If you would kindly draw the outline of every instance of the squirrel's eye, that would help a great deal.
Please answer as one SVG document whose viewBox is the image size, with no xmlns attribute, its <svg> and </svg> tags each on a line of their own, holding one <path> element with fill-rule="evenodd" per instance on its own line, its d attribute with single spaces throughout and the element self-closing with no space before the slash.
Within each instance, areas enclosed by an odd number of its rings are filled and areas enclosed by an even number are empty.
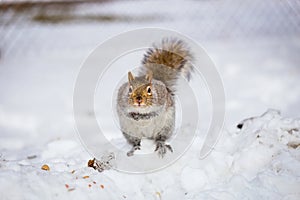
<svg viewBox="0 0 300 200">
<path fill-rule="evenodd" d="M 129 89 L 129 91 L 127 92 L 132 93 L 132 89 L 133 91 L 132 86 L 130 86 Z"/>
<path fill-rule="evenodd" d="M 151 87 L 149 85 L 147 88 L 147 92 L 150 96 L 151 92 Z"/>
</svg>

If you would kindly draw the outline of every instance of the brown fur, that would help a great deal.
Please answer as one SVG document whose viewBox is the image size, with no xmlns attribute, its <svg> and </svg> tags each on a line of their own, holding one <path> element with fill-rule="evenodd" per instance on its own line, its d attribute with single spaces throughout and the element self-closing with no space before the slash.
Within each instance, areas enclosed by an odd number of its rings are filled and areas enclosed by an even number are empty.
<svg viewBox="0 0 300 200">
<path fill-rule="evenodd" d="M 152 92 L 152 73 L 148 73 L 147 75 L 143 77 L 137 77 L 136 79 L 130 71 L 128 74 L 128 83 L 130 88 L 132 88 L 132 91 L 129 95 L 128 103 L 132 105 L 139 106 L 151 106 L 152 104 L 152 97 L 153 99 Z M 148 90 L 150 87 L 151 92 L 149 93 L 148 94 Z"/>
<path fill-rule="evenodd" d="M 183 75 L 188 81 L 190 79 L 190 75 L 192 71 L 191 60 L 192 62 L 192 56 L 189 49 L 183 41 L 176 39 L 172 38 L 174 39 L 164 38 L 160 46 L 153 45 L 153 48 L 148 49 L 148 50 L 144 56 L 142 63 L 144 67 L 143 72 L 147 71 L 151 71 L 154 79 L 162 81 L 172 93 L 175 91 L 175 83 L 179 75 Z"/>
</svg>

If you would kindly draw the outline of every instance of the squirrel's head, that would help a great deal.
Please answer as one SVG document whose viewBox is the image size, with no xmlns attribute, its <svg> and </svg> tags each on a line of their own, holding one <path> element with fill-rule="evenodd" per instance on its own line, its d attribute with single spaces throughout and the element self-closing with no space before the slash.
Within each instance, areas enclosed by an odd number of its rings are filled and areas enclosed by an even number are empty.
<svg viewBox="0 0 300 200">
<path fill-rule="evenodd" d="M 144 107 L 152 105 L 153 96 L 152 83 L 152 72 L 148 72 L 146 76 L 138 77 L 134 77 L 132 73 L 128 71 L 128 89 L 128 100 L 129 104 L 130 104 L 137 107 Z"/>
</svg>

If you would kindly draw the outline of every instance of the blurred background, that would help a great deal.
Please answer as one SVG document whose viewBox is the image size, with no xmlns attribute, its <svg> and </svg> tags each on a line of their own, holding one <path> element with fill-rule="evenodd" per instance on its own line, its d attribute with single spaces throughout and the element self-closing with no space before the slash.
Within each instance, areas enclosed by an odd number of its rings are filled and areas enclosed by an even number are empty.
<svg viewBox="0 0 300 200">
<path fill-rule="evenodd" d="M 204 48 L 215 63 L 223 80 L 226 96 L 226 114 L 225 129 L 234 130 L 237 123 L 245 118 L 261 114 L 268 108 L 274 108 L 280 110 L 285 117 L 299 117 L 300 113 L 300 55 L 300 2 L 296 0 L 241 0 L 165 1 L 137 1 L 121 0 L 117 1 L 95 0 L 22 1 L 2 0 L 0 4 L 0 136 L 1 140 L 0 149 L 15 149 L 26 148 L 36 144 L 37 138 L 41 145 L 52 139 L 74 137 L 74 128 L 72 108 L 72 96 L 74 84 L 82 62 L 97 45 L 118 33 L 138 28 L 149 27 L 158 27 L 170 29 L 183 33 L 196 41 Z"/>
</svg>

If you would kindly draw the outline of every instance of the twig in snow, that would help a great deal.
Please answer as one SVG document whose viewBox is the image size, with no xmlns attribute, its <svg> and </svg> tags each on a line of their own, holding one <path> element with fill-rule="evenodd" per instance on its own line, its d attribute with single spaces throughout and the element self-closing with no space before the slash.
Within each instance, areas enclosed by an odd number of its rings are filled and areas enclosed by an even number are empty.
<svg viewBox="0 0 300 200">
<path fill-rule="evenodd" d="M 99 160 L 95 158 L 93 160 L 89 160 L 88 163 L 88 167 L 91 167 L 100 172 L 103 172 L 104 170 L 108 170 L 112 168 L 112 165 L 111 160 L 115 159 L 115 157 L 114 153 L 109 153 L 108 155 L 104 156 L 102 156 L 100 160 Z"/>
</svg>

